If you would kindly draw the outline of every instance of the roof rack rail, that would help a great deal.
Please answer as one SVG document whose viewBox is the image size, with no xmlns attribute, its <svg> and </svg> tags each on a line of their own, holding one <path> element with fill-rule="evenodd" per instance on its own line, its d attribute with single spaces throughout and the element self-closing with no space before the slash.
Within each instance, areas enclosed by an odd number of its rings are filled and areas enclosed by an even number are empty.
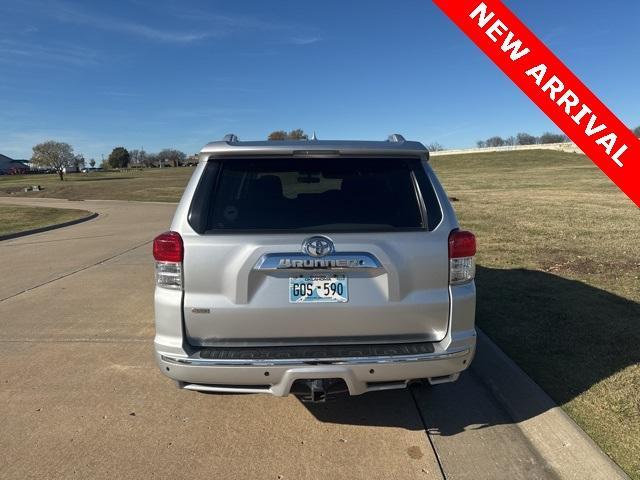
<svg viewBox="0 0 640 480">
<path fill-rule="evenodd" d="M 387 141 L 397 143 L 401 143 L 405 142 L 405 138 L 400 134 L 399 134 L 395 133 L 397 134 L 392 134 L 388 136 Z"/>
<path fill-rule="evenodd" d="M 237 136 L 235 134 L 231 133 L 230 134 L 226 134 L 223 138 L 223 141 L 226 142 L 231 143 L 235 143 L 239 141 Z"/>
</svg>

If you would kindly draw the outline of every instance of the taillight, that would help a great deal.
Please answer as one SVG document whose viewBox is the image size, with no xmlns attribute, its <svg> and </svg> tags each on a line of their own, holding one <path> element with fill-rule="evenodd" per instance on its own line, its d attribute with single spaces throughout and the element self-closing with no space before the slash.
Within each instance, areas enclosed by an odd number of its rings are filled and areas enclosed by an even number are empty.
<svg viewBox="0 0 640 480">
<path fill-rule="evenodd" d="M 156 237 L 153 242 L 153 256 L 156 261 L 155 265 L 156 277 L 156 285 L 164 288 L 181 290 L 183 284 L 182 275 L 182 263 L 184 255 L 183 241 L 179 233 L 170 231 L 162 234 Z"/>
<path fill-rule="evenodd" d="M 450 266 L 449 281 L 450 285 L 457 285 L 469 282 L 473 280 L 475 276 L 475 266 L 476 240 L 473 233 L 467 231 L 453 230 L 449 236 L 449 262 Z"/>
<path fill-rule="evenodd" d="M 173 262 L 182 262 L 184 252 L 182 239 L 179 233 L 171 231 L 160 234 L 153 240 L 153 254 L 156 261 Z"/>
</svg>

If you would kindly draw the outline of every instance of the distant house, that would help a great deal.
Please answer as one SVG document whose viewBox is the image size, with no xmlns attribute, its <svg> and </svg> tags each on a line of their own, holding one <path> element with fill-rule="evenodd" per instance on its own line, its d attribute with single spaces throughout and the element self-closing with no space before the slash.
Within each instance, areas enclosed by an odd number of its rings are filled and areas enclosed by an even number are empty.
<svg viewBox="0 0 640 480">
<path fill-rule="evenodd" d="M 5 174 L 18 172 L 25 173 L 30 170 L 27 160 L 15 160 L 7 156 L 0 154 L 0 174 Z"/>
<path fill-rule="evenodd" d="M 67 174 L 68 173 L 77 173 L 81 171 L 80 165 L 76 163 L 72 165 L 68 165 L 64 167 L 63 168 L 63 173 Z"/>
</svg>

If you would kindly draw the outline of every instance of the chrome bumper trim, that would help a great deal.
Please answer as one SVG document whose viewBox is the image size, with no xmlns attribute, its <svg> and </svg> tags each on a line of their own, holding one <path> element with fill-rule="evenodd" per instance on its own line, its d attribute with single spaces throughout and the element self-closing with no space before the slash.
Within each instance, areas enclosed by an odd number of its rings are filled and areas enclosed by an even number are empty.
<svg viewBox="0 0 640 480">
<path fill-rule="evenodd" d="M 430 361 L 451 359 L 465 356 L 469 354 L 471 350 L 468 346 L 443 352 L 408 355 L 398 355 L 365 357 L 306 359 L 207 359 L 188 357 L 169 356 L 163 354 L 159 355 L 162 361 L 183 365 L 200 366 L 277 366 L 281 365 L 285 366 L 294 365 L 344 365 L 377 364 Z"/>
</svg>

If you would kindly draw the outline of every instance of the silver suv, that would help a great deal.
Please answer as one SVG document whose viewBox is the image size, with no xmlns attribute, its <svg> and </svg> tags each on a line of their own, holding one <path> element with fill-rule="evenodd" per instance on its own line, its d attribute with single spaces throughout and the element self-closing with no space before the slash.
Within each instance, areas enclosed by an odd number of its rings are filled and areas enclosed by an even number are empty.
<svg viewBox="0 0 640 480">
<path fill-rule="evenodd" d="M 475 236 L 460 229 L 448 198 L 428 162 L 429 155 L 424 145 L 393 135 L 383 142 L 341 141 L 295 141 L 241 142 L 232 134 L 222 141 L 210 143 L 201 150 L 199 163 L 176 210 L 170 230 L 156 237 L 153 246 L 156 274 L 155 305 L 155 349 L 160 369 L 185 389 L 207 392 L 270 393 L 281 397 L 291 393 L 311 401 L 323 401 L 329 394 L 344 392 L 356 395 L 371 391 L 406 387 L 408 383 L 423 379 L 432 384 L 454 381 L 469 365 L 475 353 Z"/>
</svg>

